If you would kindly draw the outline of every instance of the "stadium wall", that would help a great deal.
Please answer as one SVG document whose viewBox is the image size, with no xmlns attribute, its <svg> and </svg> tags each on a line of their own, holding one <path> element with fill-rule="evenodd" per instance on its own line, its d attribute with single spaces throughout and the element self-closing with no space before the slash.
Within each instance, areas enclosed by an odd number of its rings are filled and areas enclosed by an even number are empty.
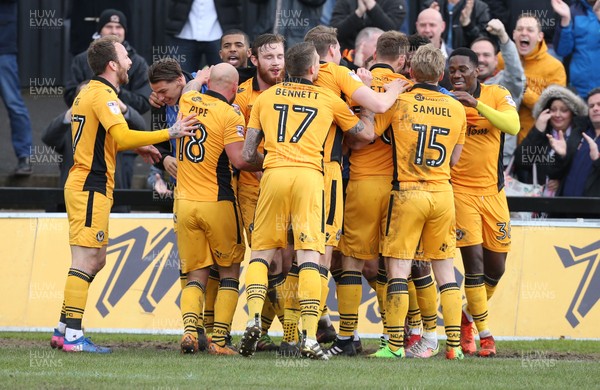
<svg viewBox="0 0 600 390">
<path fill-rule="evenodd" d="M 508 258 L 505 274 L 490 304 L 490 326 L 499 337 L 600 338 L 600 305 L 596 305 L 600 297 L 600 223 L 575 221 L 567 222 L 537 220 L 526 222 L 514 222 L 512 229 L 513 248 Z M 154 333 L 181 333 L 182 323 L 178 306 L 180 290 L 176 241 L 169 215 L 147 214 L 111 215 L 107 261 L 106 268 L 96 276 L 89 293 L 84 325 L 89 330 Z M 0 330 L 34 330 L 51 329 L 56 323 L 61 305 L 66 274 L 70 261 L 66 214 L 22 214 L 0 214 L 1 235 L 0 240 L 0 282 L 8 293 L 0 302 Z M 359 333 L 376 336 L 381 332 L 375 293 L 363 282 L 363 295 L 360 310 Z M 234 332 L 242 331 L 246 320 L 245 303 L 245 286 L 241 283 L 240 298 L 232 328 Z M 334 284 L 331 279 L 328 304 L 332 318 L 337 321 L 337 303 L 334 298 Z M 458 257 L 455 262 L 457 279 L 462 286 L 463 274 L 461 261 Z M 273 332 L 282 332 L 278 321 L 274 321 Z M 441 325 L 437 330 L 443 334 Z"/>
</svg>

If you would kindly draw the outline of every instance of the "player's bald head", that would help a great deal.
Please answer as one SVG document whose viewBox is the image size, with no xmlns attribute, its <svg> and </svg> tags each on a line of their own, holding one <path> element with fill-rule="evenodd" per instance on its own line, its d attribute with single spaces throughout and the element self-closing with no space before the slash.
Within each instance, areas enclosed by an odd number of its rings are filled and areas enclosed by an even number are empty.
<svg viewBox="0 0 600 390">
<path fill-rule="evenodd" d="M 239 80 L 239 76 L 237 71 L 235 67 L 228 63 L 219 63 L 213 67 L 210 73 L 209 83 L 212 86 L 222 85 L 227 87 L 233 84 L 237 84 Z"/>
<path fill-rule="evenodd" d="M 231 103 L 235 98 L 239 80 L 239 75 L 235 67 L 228 63 L 219 63 L 211 69 L 208 85 L 209 90 L 211 90 L 221 94 Z"/>
</svg>

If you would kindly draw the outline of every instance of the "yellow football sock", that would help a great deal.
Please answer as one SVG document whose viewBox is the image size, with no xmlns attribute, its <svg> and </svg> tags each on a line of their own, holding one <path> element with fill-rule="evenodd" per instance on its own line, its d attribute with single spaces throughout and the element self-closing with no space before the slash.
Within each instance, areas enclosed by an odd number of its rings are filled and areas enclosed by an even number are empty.
<svg viewBox="0 0 600 390">
<path fill-rule="evenodd" d="M 269 276 L 269 286 L 268 295 L 273 307 L 274 311 L 282 325 L 284 320 L 285 298 L 285 276 L 282 272 L 278 274 Z"/>
<path fill-rule="evenodd" d="M 499 279 L 494 279 L 485 275 L 484 276 L 484 281 L 486 292 L 488 302 L 489 301 L 493 295 L 499 282 Z"/>
<path fill-rule="evenodd" d="M 204 286 L 199 281 L 193 280 L 187 282 L 186 287 L 183 289 L 181 299 L 181 310 L 184 328 L 184 333 L 190 333 L 196 336 L 197 332 L 197 328 L 198 318 L 203 306 L 204 300 Z"/>
<path fill-rule="evenodd" d="M 445 331 L 447 337 L 446 346 L 452 348 L 460 346 L 460 330 L 462 310 L 462 302 L 460 290 L 456 282 L 440 286 L 440 297 L 444 321 Z"/>
<path fill-rule="evenodd" d="M 226 345 L 226 338 L 229 333 L 229 329 L 234 315 L 238 300 L 239 292 L 239 280 L 232 278 L 225 278 L 220 281 L 220 287 L 219 287 L 215 303 L 214 331 L 211 341 L 222 347 Z"/>
<path fill-rule="evenodd" d="M 205 303 L 204 308 L 203 323 L 206 333 L 209 334 L 213 333 L 213 327 L 215 311 L 215 303 L 219 289 L 220 280 L 219 271 L 215 268 L 211 267 L 209 273 L 207 284 L 205 290 Z"/>
<path fill-rule="evenodd" d="M 65 302 L 63 298 L 63 301 L 61 309 L 59 323 L 66 324 L 66 313 Z M 64 333 L 64 330 L 61 332 Z"/>
<path fill-rule="evenodd" d="M 387 286 L 387 291 L 385 307 L 386 307 L 386 314 L 387 326 L 389 333 L 389 341 L 388 345 L 391 351 L 395 352 L 403 347 L 404 335 L 404 326 L 409 304 L 408 299 L 408 291 L 407 280 L 402 278 L 389 279 Z"/>
<path fill-rule="evenodd" d="M 319 318 L 325 314 L 325 309 L 326 305 L 327 297 L 329 293 L 329 288 L 328 284 L 329 280 L 329 270 L 325 267 L 321 265 L 319 268 L 321 285 L 320 308 L 320 313 Z"/>
<path fill-rule="evenodd" d="M 320 308 L 321 286 L 319 270 L 319 265 L 311 262 L 307 262 L 299 265 L 298 296 L 303 330 L 306 334 L 308 338 L 316 339 L 316 334 L 318 322 L 320 315 Z"/>
<path fill-rule="evenodd" d="M 413 279 L 417 297 L 417 302 L 422 318 L 424 332 L 435 332 L 437 328 L 437 311 L 438 307 L 437 294 L 437 290 L 431 275 L 426 275 L 428 276 Z"/>
<path fill-rule="evenodd" d="M 339 336 L 344 337 L 348 337 L 353 336 L 353 333 L 357 326 L 358 320 L 358 313 L 362 295 L 362 273 L 359 271 L 344 271 L 341 276 L 337 291 L 338 293 L 338 309 L 340 318 L 339 327 Z"/>
<path fill-rule="evenodd" d="M 472 317 L 479 333 L 489 330 L 487 322 L 488 311 L 487 302 L 487 295 L 485 287 L 483 274 L 465 274 L 465 295 L 467 300 L 468 310 Z"/>
<path fill-rule="evenodd" d="M 336 289 L 339 284 L 342 274 L 343 271 L 342 268 L 337 268 L 339 269 L 330 270 L 330 272 L 334 281 L 336 285 Z"/>
<path fill-rule="evenodd" d="M 408 283 L 409 307 L 407 315 L 407 320 L 409 329 L 420 329 L 422 320 L 421 317 L 421 313 L 417 296 L 415 285 L 412 279 L 409 276 Z"/>
<path fill-rule="evenodd" d="M 384 263 L 380 261 L 378 269 L 377 282 L 376 287 L 377 299 L 379 307 L 380 315 L 382 320 L 383 328 L 383 334 L 389 334 L 387 328 L 387 324 L 385 310 L 385 305 L 387 290 L 387 274 Z"/>
<path fill-rule="evenodd" d="M 371 280 L 367 280 L 368 285 L 370 286 L 372 290 L 376 292 L 377 286 L 377 279 L 375 278 Z"/>
<path fill-rule="evenodd" d="M 284 285 L 284 302 L 285 306 L 284 313 L 284 332 L 283 341 L 289 343 L 298 342 L 298 323 L 300 316 L 300 309 L 298 299 L 298 265 L 293 264 L 286 277 Z"/>
<path fill-rule="evenodd" d="M 64 296 L 65 318 L 65 322 L 68 328 L 78 330 L 82 329 L 81 324 L 87 301 L 89 286 L 94 277 L 84 272 L 70 267 L 65 286 Z"/>
<path fill-rule="evenodd" d="M 257 316 L 261 315 L 267 292 L 268 280 L 268 270 L 269 266 L 266 260 L 259 258 L 257 258 L 250 261 L 246 274 L 246 282 L 247 302 L 249 319 L 253 319 Z"/>
<path fill-rule="evenodd" d="M 269 330 L 276 314 L 272 303 L 270 300 L 266 300 L 263 306 L 261 316 L 261 334 L 266 334 Z"/>
</svg>

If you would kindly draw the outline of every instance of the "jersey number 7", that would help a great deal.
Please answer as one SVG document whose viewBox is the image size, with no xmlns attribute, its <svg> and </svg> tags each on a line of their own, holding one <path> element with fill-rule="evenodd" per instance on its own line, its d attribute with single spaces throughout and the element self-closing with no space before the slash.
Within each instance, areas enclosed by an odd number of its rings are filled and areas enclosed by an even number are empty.
<svg viewBox="0 0 600 390">
<path fill-rule="evenodd" d="M 292 143 L 297 143 L 301 138 L 318 113 L 318 108 L 298 105 L 293 105 L 291 109 L 295 112 L 303 113 L 306 115 L 292 136 L 289 142 Z M 285 104 L 274 104 L 274 109 L 279 112 L 278 125 L 277 142 L 286 142 L 285 136 L 288 117 L 289 105 Z"/>
</svg>

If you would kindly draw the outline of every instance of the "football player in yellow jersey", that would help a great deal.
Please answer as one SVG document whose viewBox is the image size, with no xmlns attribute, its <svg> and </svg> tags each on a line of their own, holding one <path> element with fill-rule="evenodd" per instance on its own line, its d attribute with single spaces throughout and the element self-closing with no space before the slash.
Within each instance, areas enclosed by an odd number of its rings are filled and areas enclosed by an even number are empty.
<svg viewBox="0 0 600 390">
<path fill-rule="evenodd" d="M 449 57 L 450 79 L 453 85 L 455 95 L 464 106 L 467 114 L 468 126 L 463 153 L 459 162 L 452 170 L 452 183 L 455 197 L 457 245 L 461 250 L 465 273 L 465 293 L 467 300 L 467 309 L 463 314 L 461 329 L 461 344 L 465 354 L 474 354 L 477 350 L 473 336 L 472 323 L 474 318 L 480 337 L 480 357 L 494 356 L 496 352 L 495 342 L 487 323 L 488 309 L 487 304 L 504 272 L 506 259 L 511 243 L 510 216 L 505 193 L 502 158 L 503 152 L 504 133 L 516 135 L 520 128 L 518 112 L 509 91 L 502 86 L 481 84 L 478 80 L 478 56 L 468 48 L 457 48 Z"/>
<path fill-rule="evenodd" d="M 310 30 L 305 37 L 305 42 L 313 42 L 320 57 L 320 75 L 315 84 L 329 89 L 342 99 L 353 102 L 375 113 L 382 113 L 388 110 L 395 101 L 398 94 L 406 88 L 406 84 L 402 82 L 394 82 L 387 86 L 388 90 L 384 93 L 377 93 L 361 81 L 370 79 L 370 74 L 366 69 L 360 68 L 357 75 L 345 67 L 339 65 L 341 57 L 340 47 L 337 37 L 337 29 L 321 25 Z M 326 251 L 320 260 L 320 270 L 322 277 L 322 306 L 323 311 L 328 291 L 328 275 L 334 248 L 338 245 L 341 236 L 343 215 L 343 197 L 341 168 L 342 156 L 342 132 L 332 123 L 324 148 L 324 168 L 326 211 Z"/>
<path fill-rule="evenodd" d="M 208 280 L 210 267 L 216 263 L 220 277 L 220 284 L 216 299 L 212 340 L 208 347 L 209 353 L 230 355 L 238 352 L 225 347 L 226 340 L 237 303 L 240 266 L 244 256 L 245 246 L 243 242 L 242 225 L 233 189 L 230 162 L 239 169 L 254 170 L 262 169 L 261 165 L 244 163 L 241 154 L 243 144 L 244 118 L 229 104 L 234 100 L 238 86 L 238 73 L 231 64 L 222 63 L 212 67 L 206 94 L 191 90 L 193 81 L 185 87 L 179 103 L 180 112 L 184 115 L 195 114 L 199 124 L 194 136 L 183 138 L 177 141 L 178 181 L 175 194 L 178 203 L 174 218 L 177 222 L 177 240 L 183 272 L 187 274 L 187 283 L 182 292 L 181 302 L 184 330 L 181 346 L 182 353 L 195 353 L 198 349 L 196 334 L 197 321 L 204 303 L 204 291 Z"/>
<path fill-rule="evenodd" d="M 105 266 L 109 215 L 112 201 L 116 152 L 121 150 L 134 149 L 148 161 L 157 161 L 160 155 L 154 146 L 144 146 L 191 134 L 196 122 L 191 115 L 179 121 L 171 128 L 155 132 L 130 131 L 117 103 L 117 90 L 128 81 L 127 71 L 131 65 L 127 52 L 116 36 L 106 36 L 91 43 L 88 53 L 88 62 L 95 76 L 77 96 L 72 109 L 73 166 L 70 171 L 65 187 L 65 200 L 69 223 L 69 240 L 71 248 L 72 260 L 67 277 L 60 319 L 51 341 L 51 346 L 71 352 L 109 353 L 111 349 L 97 346 L 84 336 L 81 324 L 86 304 L 89 286 L 95 275 Z"/>
<path fill-rule="evenodd" d="M 389 134 L 385 137 L 380 133 L 376 133 L 376 139 L 364 147 L 352 151 L 350 158 L 350 178 L 346 191 L 346 198 L 344 210 L 344 233 L 341 238 L 339 246 L 343 254 L 342 265 L 343 272 L 339 283 L 337 292 L 340 321 L 339 333 L 334 343 L 327 351 L 328 356 L 342 355 L 355 356 L 356 352 L 352 337 L 358 323 L 358 311 L 362 295 L 362 269 L 370 264 L 374 265 L 374 273 L 377 273 L 380 246 L 383 236 L 383 225 L 390 192 L 393 172 L 392 149 Z M 396 31 L 389 31 L 382 34 L 376 42 L 375 63 L 371 68 L 373 79 L 371 88 L 376 91 L 384 91 L 383 85 L 396 79 L 400 79 L 412 84 L 409 80 L 396 72 L 403 68 L 408 41 L 405 35 Z M 378 294 L 381 314 L 384 319 L 382 294 Z"/>
<path fill-rule="evenodd" d="M 404 324 L 409 305 L 407 279 L 418 248 L 423 250 L 422 259 L 430 260 L 440 291 L 447 338 L 446 359 L 463 359 L 460 347 L 460 318 L 461 308 L 460 291 L 455 280 L 453 262 L 455 247 L 454 222 L 454 206 L 450 181 L 450 167 L 457 162 L 461 152 L 466 128 L 466 119 L 464 109 L 458 101 L 438 91 L 437 83 L 443 75 L 445 60 L 441 51 L 429 44 L 417 49 L 411 61 L 411 75 L 416 84 L 408 91 L 400 95 L 394 108 L 385 114 L 376 116 L 376 132 L 380 134 L 391 125 L 394 168 L 391 194 L 386 212 L 382 254 L 385 258 L 388 279 L 385 306 L 385 314 L 389 335 L 389 343 L 371 356 L 379 358 L 404 358 Z M 438 353 L 437 339 L 427 354 L 419 357 L 429 357 Z"/>
<path fill-rule="evenodd" d="M 248 122 L 253 104 L 257 97 L 265 90 L 279 82 L 283 81 L 284 73 L 284 36 L 269 33 L 258 36 L 253 42 L 251 60 L 256 67 L 256 75 L 239 85 L 235 103 Z M 257 346 L 257 351 L 267 351 L 277 349 L 277 345 L 272 341 L 267 332 L 276 314 L 277 314 L 283 326 L 283 316 L 285 295 L 283 291 L 285 275 L 291 266 L 293 251 L 286 251 L 282 249 L 275 254 L 279 261 L 272 262 L 269 272 L 269 301 L 265 303 L 261 318 L 262 334 Z M 255 212 L 262 172 L 246 172 L 242 171 L 239 175 L 237 186 L 237 196 L 249 246 L 251 247 L 251 238 L 252 224 Z M 263 148 L 261 143 L 259 150 L 262 154 Z"/>
<path fill-rule="evenodd" d="M 298 292 L 304 336 L 300 348 L 302 353 L 313 358 L 327 360 L 316 339 L 316 334 L 321 295 L 319 268 L 319 254 L 325 251 L 324 227 L 323 176 L 323 147 L 330 123 L 335 122 L 343 130 L 361 140 L 369 140 L 373 138 L 372 113 L 361 114 L 361 119 L 355 116 L 343 101 L 329 90 L 313 85 L 319 74 L 319 59 L 313 43 L 298 43 L 288 50 L 285 57 L 286 73 L 290 81 L 274 86 L 261 94 L 255 102 L 248 125 L 243 155 L 245 160 L 250 163 L 263 162 L 263 156 L 256 150 L 263 137 L 265 153 L 263 165 L 265 172 L 262 179 L 254 223 L 252 256 L 246 276 L 249 318 L 246 330 L 240 344 L 240 353 L 245 356 L 253 355 L 260 333 L 260 315 L 267 291 L 267 271 L 277 249 L 286 246 L 288 226 L 292 227 L 299 271 Z"/>
</svg>

